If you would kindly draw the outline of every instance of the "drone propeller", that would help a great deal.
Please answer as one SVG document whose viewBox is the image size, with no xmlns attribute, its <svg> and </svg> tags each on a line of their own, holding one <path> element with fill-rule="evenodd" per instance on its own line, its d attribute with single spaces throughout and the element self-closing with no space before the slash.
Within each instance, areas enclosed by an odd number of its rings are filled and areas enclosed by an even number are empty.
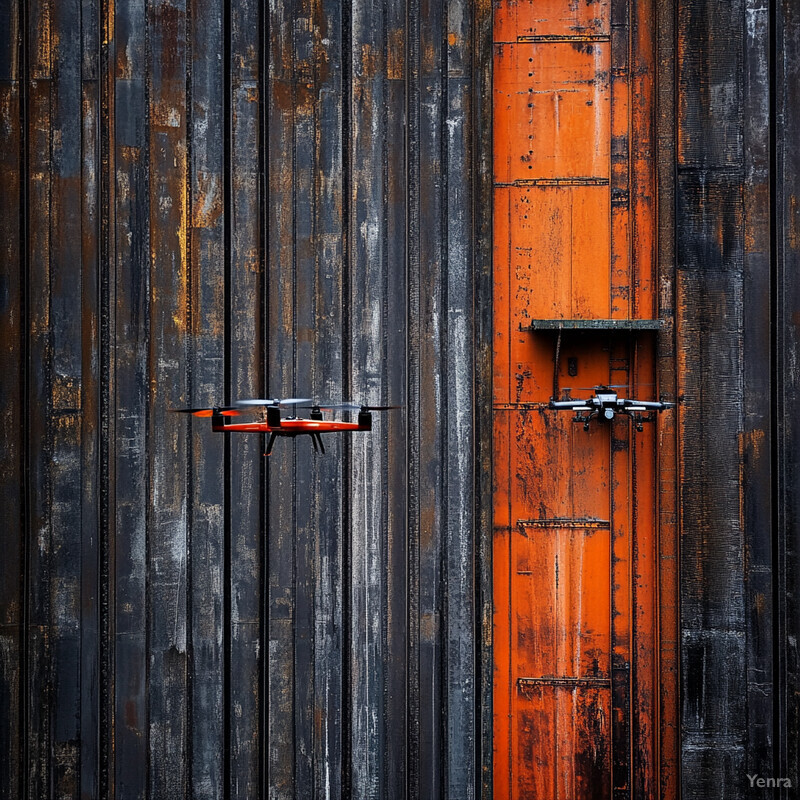
<svg viewBox="0 0 800 800">
<path fill-rule="evenodd" d="M 260 406 L 273 407 L 277 406 L 282 407 L 286 407 L 294 405 L 298 405 L 304 403 L 313 402 L 311 398 L 293 398 L 279 399 L 246 399 L 236 401 L 236 405 L 242 407 L 256 407 Z"/>
<path fill-rule="evenodd" d="M 323 403 L 313 406 L 301 406 L 304 408 L 318 408 L 321 410 L 344 410 L 367 411 L 382 411 L 399 409 L 403 406 L 390 405 L 376 406 L 365 405 L 349 402 L 331 404 Z"/>
<path fill-rule="evenodd" d="M 198 408 L 183 408 L 169 409 L 175 413 L 187 413 L 197 417 L 211 417 L 215 415 L 228 416 L 236 416 L 240 413 L 235 407 L 202 407 Z"/>
</svg>

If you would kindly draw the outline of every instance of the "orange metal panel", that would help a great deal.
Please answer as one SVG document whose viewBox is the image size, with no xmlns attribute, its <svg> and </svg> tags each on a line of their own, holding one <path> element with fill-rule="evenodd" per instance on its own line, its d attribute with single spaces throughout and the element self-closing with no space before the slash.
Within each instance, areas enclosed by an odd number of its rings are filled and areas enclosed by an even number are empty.
<svg viewBox="0 0 800 800">
<path fill-rule="evenodd" d="M 514 301 L 509 312 L 516 327 L 529 325 L 531 320 L 557 318 L 608 318 L 610 314 L 610 274 L 609 197 L 608 186 L 563 186 L 501 187 L 496 190 L 502 204 L 508 207 L 509 219 L 496 222 L 496 233 L 503 231 L 508 237 L 508 253 L 514 290 Z"/>
<path fill-rule="evenodd" d="M 512 183 L 516 181 L 569 179 L 578 178 L 609 181 L 610 158 L 610 42 L 537 42 L 496 45 L 494 64 L 494 179 L 499 183 Z"/>
<path fill-rule="evenodd" d="M 496 42 L 505 42 L 516 41 L 518 37 L 539 36 L 549 37 L 570 36 L 597 36 L 608 35 L 610 28 L 610 0 L 582 0 L 578 2 L 564 2 L 564 0 L 511 0 L 496 4 L 494 23 L 494 34 Z"/>
<path fill-rule="evenodd" d="M 494 793 L 496 798 L 568 798 L 654 796 L 659 777 L 657 736 L 662 726 L 659 702 L 658 469 L 654 425 L 635 433 L 628 417 L 609 424 L 593 422 L 587 432 L 566 413 L 550 410 L 546 404 L 555 391 L 569 386 L 573 397 L 588 396 L 598 384 L 621 384 L 620 395 L 655 398 L 655 337 L 649 333 L 533 333 L 526 329 L 534 319 L 651 319 L 656 312 L 653 272 L 655 263 L 652 0 L 615 3 L 612 21 L 609 2 L 500 2 L 495 13 L 494 127 L 495 183 L 494 227 L 495 579 Z"/>
<path fill-rule="evenodd" d="M 494 793 L 496 797 L 543 798 L 591 798 L 601 800 L 611 797 L 610 786 L 605 778 L 610 770 L 610 750 L 607 744 L 611 712 L 609 690 L 586 686 L 573 688 L 566 686 L 548 686 L 543 684 L 518 689 L 514 706 L 514 720 L 512 750 L 513 761 L 519 768 L 513 781 L 511 795 Z"/>
</svg>

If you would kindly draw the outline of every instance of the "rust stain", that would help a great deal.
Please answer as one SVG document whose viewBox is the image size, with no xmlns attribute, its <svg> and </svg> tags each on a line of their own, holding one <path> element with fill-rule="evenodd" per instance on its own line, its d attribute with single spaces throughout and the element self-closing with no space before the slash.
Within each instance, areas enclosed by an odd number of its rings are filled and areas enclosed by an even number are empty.
<svg viewBox="0 0 800 800">
<path fill-rule="evenodd" d="M 380 53 L 368 43 L 362 43 L 360 49 L 360 75 L 362 78 L 371 79 L 375 78 L 379 71 L 381 60 Z"/>
<path fill-rule="evenodd" d="M 52 400 L 53 410 L 56 411 L 69 409 L 80 410 L 81 406 L 81 381 L 70 376 L 61 375 L 57 375 L 53 377 L 52 390 Z"/>
<path fill-rule="evenodd" d="M 403 80 L 405 76 L 405 31 L 401 28 L 389 30 L 387 48 L 387 76 L 389 80 Z"/>
<path fill-rule="evenodd" d="M 279 110 L 285 112 L 291 111 L 294 106 L 294 96 L 292 84 L 284 81 L 274 81 L 271 83 L 272 89 L 272 99 L 275 107 Z"/>
<path fill-rule="evenodd" d="M 763 450 L 766 439 L 766 432 L 762 429 L 755 429 L 750 431 L 746 431 L 740 434 L 743 440 L 742 449 L 744 453 L 749 454 L 751 458 L 758 460 L 764 455 Z"/>
</svg>

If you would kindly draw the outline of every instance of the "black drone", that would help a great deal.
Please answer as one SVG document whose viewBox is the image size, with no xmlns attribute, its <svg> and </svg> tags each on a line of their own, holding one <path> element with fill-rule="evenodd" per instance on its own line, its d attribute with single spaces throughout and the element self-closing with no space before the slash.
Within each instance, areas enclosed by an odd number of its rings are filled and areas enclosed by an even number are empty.
<svg viewBox="0 0 800 800">
<path fill-rule="evenodd" d="M 641 401 L 619 397 L 613 387 L 601 386 L 594 387 L 594 395 L 586 399 L 574 399 L 550 400 L 549 407 L 558 410 L 569 410 L 575 412 L 574 422 L 582 422 L 585 431 L 589 431 L 589 423 L 591 419 L 596 417 L 599 421 L 612 421 L 617 414 L 623 414 L 631 417 L 637 431 L 642 431 L 644 422 L 654 422 L 656 412 L 675 407 L 674 403 L 662 401 Z"/>
</svg>

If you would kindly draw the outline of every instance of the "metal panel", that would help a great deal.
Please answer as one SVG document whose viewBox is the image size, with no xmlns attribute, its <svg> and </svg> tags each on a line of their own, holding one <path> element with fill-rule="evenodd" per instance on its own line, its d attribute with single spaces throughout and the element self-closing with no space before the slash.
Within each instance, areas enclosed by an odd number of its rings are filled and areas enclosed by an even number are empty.
<svg viewBox="0 0 800 800">
<path fill-rule="evenodd" d="M 662 324 L 654 318 L 655 192 L 653 101 L 655 74 L 653 3 L 592 4 L 592 31 L 575 4 L 504 4 L 496 17 L 494 109 L 495 520 L 494 582 L 495 722 L 494 797 L 611 797 L 654 796 L 662 773 L 658 758 L 663 714 L 674 720 L 675 706 L 659 702 L 658 490 L 674 505 L 675 484 L 659 481 L 655 430 L 633 434 L 626 419 L 580 431 L 569 416 L 546 408 L 558 385 L 624 384 L 633 397 L 654 392 L 656 335 Z M 663 457 L 658 466 L 674 475 L 674 463 Z"/>
</svg>

